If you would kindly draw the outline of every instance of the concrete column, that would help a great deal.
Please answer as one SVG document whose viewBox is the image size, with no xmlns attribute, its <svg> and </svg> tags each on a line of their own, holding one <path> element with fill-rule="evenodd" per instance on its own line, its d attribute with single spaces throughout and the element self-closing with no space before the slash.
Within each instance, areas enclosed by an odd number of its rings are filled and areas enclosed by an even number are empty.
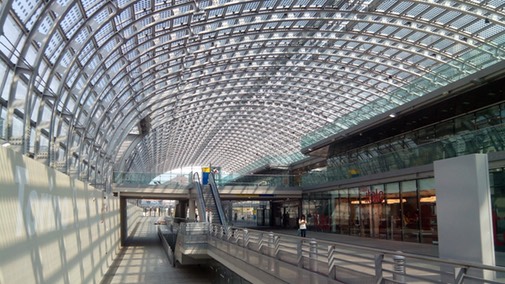
<svg viewBox="0 0 505 284">
<path fill-rule="evenodd" d="M 434 162 L 435 183 L 437 202 L 437 213 L 439 248 L 439 257 L 444 258 L 475 262 L 487 265 L 495 265 L 495 255 L 494 250 L 489 178 L 488 159 L 486 154 L 474 154 Z M 482 277 L 482 273 L 476 276 Z"/>
</svg>

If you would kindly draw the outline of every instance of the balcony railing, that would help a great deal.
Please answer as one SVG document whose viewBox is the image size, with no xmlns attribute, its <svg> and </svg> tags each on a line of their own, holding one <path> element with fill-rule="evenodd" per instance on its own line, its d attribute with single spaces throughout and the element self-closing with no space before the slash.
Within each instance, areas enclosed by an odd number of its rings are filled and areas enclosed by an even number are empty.
<svg viewBox="0 0 505 284">
<path fill-rule="evenodd" d="M 437 160 L 477 153 L 485 153 L 505 151 L 505 124 L 485 128 L 470 132 L 463 133 L 407 149 L 373 157 L 367 159 L 344 164 L 321 171 L 308 173 L 302 176 L 302 186 L 315 185 L 356 177 L 387 172 L 389 171 L 425 165 L 429 164 Z"/>
</svg>

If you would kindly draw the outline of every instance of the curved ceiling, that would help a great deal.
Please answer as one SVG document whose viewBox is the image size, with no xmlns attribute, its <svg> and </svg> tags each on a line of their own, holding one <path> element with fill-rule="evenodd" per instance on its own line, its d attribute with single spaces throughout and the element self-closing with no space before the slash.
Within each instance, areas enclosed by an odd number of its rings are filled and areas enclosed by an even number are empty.
<svg viewBox="0 0 505 284">
<path fill-rule="evenodd" d="M 0 66 L 1 70 L 3 138 L 24 153 L 60 170 L 84 179 L 103 180 L 114 170 L 159 173 L 184 166 L 212 164 L 233 172 L 267 164 L 284 166 L 304 158 L 299 148 L 339 132 L 505 59 L 505 4 L 502 0 L 470 1 L 408 0 L 297 0 L 233 1 L 91 0 L 69 1 L 4 0 L 1 4 Z"/>
</svg>

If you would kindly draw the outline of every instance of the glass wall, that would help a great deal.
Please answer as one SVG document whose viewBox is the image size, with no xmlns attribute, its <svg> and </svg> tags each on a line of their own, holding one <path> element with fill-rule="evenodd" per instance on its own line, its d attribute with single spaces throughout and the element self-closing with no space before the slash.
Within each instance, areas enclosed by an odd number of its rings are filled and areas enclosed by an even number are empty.
<svg viewBox="0 0 505 284">
<path fill-rule="evenodd" d="M 336 153 L 327 160 L 327 168 L 323 171 L 304 173 L 301 178 L 302 186 L 327 183 L 328 182 L 386 172 L 393 170 L 418 166 L 429 164 L 436 160 L 476 153 L 487 153 L 505 151 L 505 102 L 484 109 L 450 119 L 409 132 L 340 153 Z"/>
<path fill-rule="evenodd" d="M 424 179 L 412 180 L 335 190 L 323 193 L 310 193 L 304 194 L 304 199 L 302 203 L 302 211 L 308 216 L 309 230 L 338 233 L 339 234 L 413 242 L 436 243 L 437 239 L 436 212 L 436 200 L 433 177 Z"/>
<path fill-rule="evenodd" d="M 493 226 L 494 230 L 494 236 L 495 250 L 501 252 L 505 252 L 505 168 L 501 168 L 495 170 L 491 172 L 490 177 L 492 209 Z"/>
<path fill-rule="evenodd" d="M 436 191 L 434 185 L 434 179 L 422 179 L 418 181 L 419 197 L 420 231 L 420 242 L 425 243 L 438 243 L 438 239 L 436 203 Z"/>
<path fill-rule="evenodd" d="M 396 182 L 397 183 L 389 183 L 385 185 L 387 210 L 388 222 L 386 225 L 388 233 L 387 238 L 395 240 L 402 240 L 402 231 L 403 227 L 402 212 L 401 208 L 402 200 L 400 194 L 400 184 Z"/>
</svg>

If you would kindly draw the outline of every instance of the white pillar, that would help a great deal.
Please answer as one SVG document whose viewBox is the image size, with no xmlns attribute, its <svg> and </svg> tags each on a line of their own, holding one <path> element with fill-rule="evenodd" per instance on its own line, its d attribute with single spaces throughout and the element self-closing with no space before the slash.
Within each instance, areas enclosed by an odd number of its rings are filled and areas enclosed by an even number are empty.
<svg viewBox="0 0 505 284">
<path fill-rule="evenodd" d="M 495 259 L 491 207 L 488 159 L 486 154 L 473 154 L 434 162 L 435 183 L 437 202 L 437 213 L 439 248 L 439 257 L 474 262 L 489 265 L 495 265 Z"/>
</svg>

